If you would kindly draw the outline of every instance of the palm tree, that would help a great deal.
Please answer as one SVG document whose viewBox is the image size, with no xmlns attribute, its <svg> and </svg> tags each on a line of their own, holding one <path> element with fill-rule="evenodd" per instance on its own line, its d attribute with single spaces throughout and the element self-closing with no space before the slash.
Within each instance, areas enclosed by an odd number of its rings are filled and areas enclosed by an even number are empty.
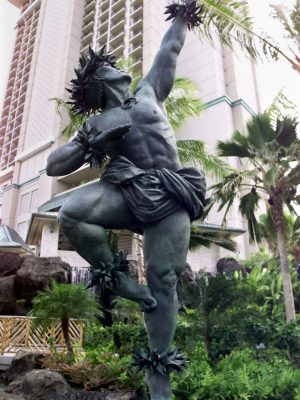
<svg viewBox="0 0 300 400">
<path fill-rule="evenodd" d="M 199 5 L 203 5 L 203 22 L 198 29 L 198 34 L 200 39 L 207 38 L 213 43 L 214 39 L 214 32 L 218 34 L 222 42 L 232 48 L 237 44 L 253 58 L 269 58 L 277 60 L 280 56 L 284 59 L 291 65 L 293 69 L 300 73 L 300 48 L 299 50 L 300 36 L 299 12 L 300 6 L 300 0 L 295 0 L 295 4 L 290 16 L 283 12 L 283 9 L 278 6 L 273 6 L 275 10 L 275 17 L 280 20 L 288 36 L 294 45 L 286 49 L 281 48 L 274 39 L 270 39 L 266 33 L 259 34 L 254 31 L 253 22 L 253 18 L 250 17 L 248 3 L 247 1 L 217 0 L 199 0 Z"/>
<path fill-rule="evenodd" d="M 284 212 L 284 221 L 286 236 L 286 240 L 287 250 L 288 254 L 293 256 L 296 267 L 300 264 L 300 218 L 290 213 Z M 270 212 L 260 215 L 259 227 L 260 233 L 261 238 L 266 240 L 269 248 L 276 257 L 278 255 L 277 244 L 276 232 L 273 220 Z"/>
<path fill-rule="evenodd" d="M 97 303 L 92 292 L 86 289 L 84 285 L 80 285 L 64 284 L 53 281 L 51 287 L 40 293 L 33 299 L 33 308 L 32 313 L 35 318 L 33 326 L 40 326 L 44 329 L 48 328 L 56 320 L 60 320 L 64 339 L 68 353 L 71 357 L 73 353 L 73 349 L 69 333 L 69 324 L 70 318 L 84 319 L 89 320 L 99 315 Z"/>
<path fill-rule="evenodd" d="M 226 216 L 235 199 L 239 199 L 239 207 L 241 214 L 248 220 L 249 233 L 253 239 L 258 239 L 259 230 L 256 215 L 260 200 L 268 200 L 268 204 L 275 228 L 283 282 L 286 312 L 287 321 L 295 319 L 295 308 L 287 252 L 287 246 L 284 219 L 284 206 L 288 206 L 292 212 L 294 204 L 300 202 L 295 189 L 300 182 L 300 142 L 296 134 L 296 128 L 297 124 L 295 120 L 287 117 L 277 120 L 276 127 L 273 127 L 269 114 L 265 113 L 253 117 L 247 125 L 246 135 L 236 130 L 230 140 L 218 143 L 218 154 L 223 157 L 238 157 L 246 161 L 246 167 L 228 175 L 219 183 L 212 187 L 213 195 L 207 211 L 211 208 L 215 202 L 220 202 L 219 211 L 225 209 L 224 221 L 226 220 Z"/>
</svg>

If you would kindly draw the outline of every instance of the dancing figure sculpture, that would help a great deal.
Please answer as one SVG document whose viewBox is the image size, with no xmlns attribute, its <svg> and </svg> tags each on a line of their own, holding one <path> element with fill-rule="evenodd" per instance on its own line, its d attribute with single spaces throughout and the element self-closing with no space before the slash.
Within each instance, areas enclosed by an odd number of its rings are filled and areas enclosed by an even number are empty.
<svg viewBox="0 0 300 400">
<path fill-rule="evenodd" d="M 173 19 L 172 24 L 164 36 L 161 45 L 150 70 L 132 94 L 130 88 L 131 76 L 116 67 L 114 58 L 101 49 L 98 53 L 90 49 L 89 54 L 80 56 L 80 64 L 70 89 L 73 108 L 76 112 L 88 114 L 92 111 L 99 113 L 89 117 L 74 139 L 51 153 L 47 162 L 47 174 L 53 176 L 60 176 L 73 172 L 87 162 L 99 164 L 110 158 L 99 182 L 79 189 L 66 200 L 59 213 L 60 227 L 78 253 L 89 262 L 99 284 L 104 285 L 109 281 L 109 288 L 114 294 L 139 302 L 144 315 L 150 350 L 136 353 L 135 360 L 142 368 L 148 368 L 146 379 L 152 400 L 170 400 L 172 396 L 169 374 L 172 368 L 179 369 L 185 360 L 176 351 L 169 349 L 175 332 L 178 307 L 176 285 L 186 261 L 190 235 L 190 222 L 201 217 L 205 192 L 205 180 L 203 174 L 195 168 L 181 168 L 175 138 L 165 112 L 163 103 L 173 87 L 177 58 L 184 43 L 187 29 L 199 25 L 201 9 L 196 5 L 196 1 L 186 0 L 167 7 L 168 19 Z M 112 253 L 109 247 L 106 229 L 128 229 L 143 235 L 143 246 L 147 277 L 147 285 L 138 284 L 130 279 L 122 268 L 126 263 Z"/>
</svg>

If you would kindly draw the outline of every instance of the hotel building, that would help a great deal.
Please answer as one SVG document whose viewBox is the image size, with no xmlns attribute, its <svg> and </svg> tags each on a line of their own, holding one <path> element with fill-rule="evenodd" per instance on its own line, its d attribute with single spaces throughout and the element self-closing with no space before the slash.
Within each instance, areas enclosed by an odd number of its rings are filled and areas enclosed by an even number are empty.
<svg viewBox="0 0 300 400">
<path fill-rule="evenodd" d="M 20 16 L 16 27 L 17 33 L 1 118 L 0 133 L 0 198 L 2 223 L 14 229 L 31 245 L 35 246 L 37 254 L 43 256 L 59 256 L 73 266 L 86 267 L 86 262 L 73 252 L 58 227 L 56 215 L 65 198 L 80 185 L 84 184 L 88 187 L 90 180 L 99 178 L 99 172 L 86 166 L 71 174 L 57 178 L 48 177 L 45 172 L 46 159 L 50 152 L 65 142 L 60 133 L 68 121 L 66 115 L 59 115 L 51 98 L 67 98 L 66 87 L 74 75 L 74 68 L 78 63 L 79 53 L 87 50 L 90 44 L 95 50 L 105 45 L 117 58 L 129 58 L 133 60 L 132 67 L 135 75 L 141 75 L 147 72 L 159 47 L 162 36 L 168 26 L 163 17 L 166 0 L 8 0 L 20 9 Z M 201 42 L 191 31 L 179 58 L 177 72 L 178 76 L 191 78 L 198 85 L 200 96 L 208 107 L 200 117 L 190 119 L 177 134 L 178 139 L 196 139 L 206 142 L 208 152 L 214 152 L 216 141 L 229 138 L 234 130 L 242 128 L 251 115 L 259 109 L 256 83 L 255 66 L 245 55 L 232 52 L 216 38 L 214 47 L 207 42 Z M 209 215 L 209 220 L 198 226 L 203 231 L 218 231 L 227 236 L 235 237 L 239 246 L 241 259 L 249 252 L 248 235 L 242 233 L 246 227 L 236 208 L 230 213 L 229 228 L 220 230 L 221 215 L 216 212 Z M 229 253 L 217 246 L 190 254 L 188 259 L 194 269 L 205 268 L 210 271 L 214 270 L 218 259 Z M 132 260 L 142 263 L 142 254 L 139 237 L 128 232 L 120 232 L 119 249 L 127 249 Z M 231 160 L 234 166 L 239 167 L 237 160 Z"/>
</svg>

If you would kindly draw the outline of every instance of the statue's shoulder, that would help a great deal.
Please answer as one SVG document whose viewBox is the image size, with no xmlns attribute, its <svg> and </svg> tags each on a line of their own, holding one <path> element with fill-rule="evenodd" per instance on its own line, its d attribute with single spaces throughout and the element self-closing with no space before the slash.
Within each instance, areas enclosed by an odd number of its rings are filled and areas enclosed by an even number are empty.
<svg viewBox="0 0 300 400">
<path fill-rule="evenodd" d="M 146 79 L 143 79 L 138 85 L 135 91 L 134 90 L 134 95 L 140 98 L 141 97 L 146 96 L 144 97 L 152 96 L 150 97 L 155 97 L 155 93 L 153 88 L 150 84 Z"/>
</svg>

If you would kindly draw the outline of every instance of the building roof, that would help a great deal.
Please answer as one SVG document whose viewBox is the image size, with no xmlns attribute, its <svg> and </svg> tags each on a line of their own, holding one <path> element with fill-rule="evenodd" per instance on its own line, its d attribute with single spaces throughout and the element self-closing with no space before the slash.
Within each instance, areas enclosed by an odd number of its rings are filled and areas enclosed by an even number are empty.
<svg viewBox="0 0 300 400">
<path fill-rule="evenodd" d="M 36 245 L 41 238 L 43 225 L 48 222 L 56 222 L 57 218 L 58 212 L 43 212 L 39 211 L 32 214 L 29 226 L 27 235 L 26 242 L 31 245 Z M 198 222 L 196 221 L 192 223 L 194 228 L 200 233 L 214 233 L 221 238 L 222 237 L 235 237 L 245 233 L 246 231 L 238 228 L 232 227 L 225 227 L 215 224 L 211 224 L 204 222 Z M 40 209 L 47 204 L 51 202 L 46 202 Z M 63 196 L 61 200 L 65 200 L 66 196 Z M 55 206 L 59 206 L 58 201 Z"/>
<path fill-rule="evenodd" d="M 56 222 L 57 218 L 57 212 L 35 212 L 33 213 L 32 213 L 30 222 L 29 227 L 27 233 L 26 242 L 30 245 L 37 245 L 39 242 L 41 238 L 42 234 L 42 230 L 45 223 L 52 222 Z"/>
<path fill-rule="evenodd" d="M 35 254 L 34 253 L 31 249 L 24 241 L 19 235 L 17 232 L 7 225 L 0 225 L 0 252 L 13 252 L 18 253 L 21 255 Z"/>
</svg>

